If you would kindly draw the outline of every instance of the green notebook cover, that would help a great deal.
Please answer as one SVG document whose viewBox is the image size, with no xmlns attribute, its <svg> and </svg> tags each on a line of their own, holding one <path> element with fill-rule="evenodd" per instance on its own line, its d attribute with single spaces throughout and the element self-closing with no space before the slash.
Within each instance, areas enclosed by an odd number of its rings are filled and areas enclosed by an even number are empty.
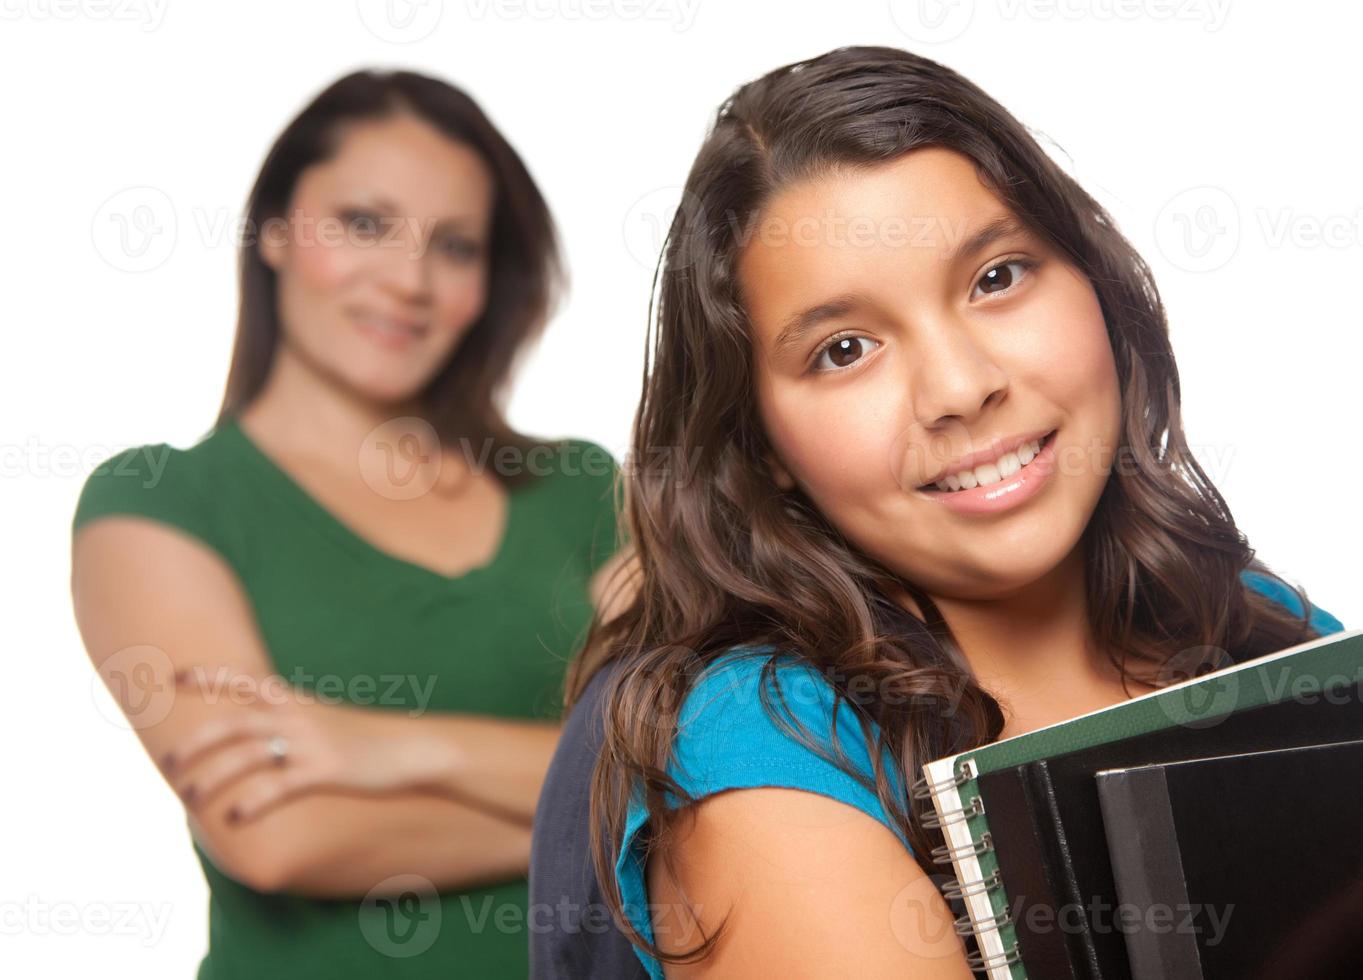
<svg viewBox="0 0 1363 980">
<path fill-rule="evenodd" d="M 981 958 L 971 966 L 985 969 L 990 980 L 1023 980 L 1029 975 L 1018 957 L 1014 929 L 1005 917 L 1010 904 L 990 843 L 987 814 L 979 794 L 978 775 L 1171 727 L 1205 728 L 1237 711 L 1293 698 L 1317 696 L 1343 682 L 1355 684 L 1363 679 L 1363 633 L 1362 629 L 1335 633 L 1194 678 L 1061 722 L 928 763 L 913 792 L 917 799 L 931 799 L 936 821 L 941 823 L 958 883 L 953 894 L 963 898 Z"/>
</svg>

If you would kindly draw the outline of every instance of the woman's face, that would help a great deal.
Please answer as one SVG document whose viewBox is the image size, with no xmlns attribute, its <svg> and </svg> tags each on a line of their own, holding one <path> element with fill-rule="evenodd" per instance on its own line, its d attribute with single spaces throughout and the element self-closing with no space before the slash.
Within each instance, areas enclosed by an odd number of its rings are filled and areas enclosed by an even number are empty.
<svg viewBox="0 0 1363 980">
<path fill-rule="evenodd" d="M 925 147 L 881 165 L 791 184 L 773 197 L 738 257 L 739 287 L 753 327 L 755 375 L 761 418 L 776 456 L 769 462 L 780 486 L 798 486 L 850 542 L 935 596 L 968 599 L 1001 598 L 1052 571 L 1075 548 L 1103 490 L 1120 433 L 1120 388 L 1100 306 L 1090 282 L 1065 258 L 1019 226 L 964 252 L 961 247 L 992 223 L 1013 216 L 980 180 L 969 157 L 941 147 Z M 959 469 L 955 462 L 1000 440 L 1054 431 L 1054 466 L 1010 507 L 968 514 L 919 489 L 931 479 Z M 807 328 L 780 345 L 777 338 L 801 321 Z M 994 486 L 1017 484 L 1029 466 Z"/>
<path fill-rule="evenodd" d="M 335 156 L 304 171 L 296 184 L 284 227 L 278 224 L 261 230 L 261 255 L 277 271 L 279 313 L 287 349 L 369 401 L 392 402 L 412 398 L 439 370 L 485 307 L 488 265 L 487 254 L 494 195 L 493 175 L 475 152 L 413 116 L 404 113 L 386 120 L 359 124 L 345 130 Z"/>
</svg>

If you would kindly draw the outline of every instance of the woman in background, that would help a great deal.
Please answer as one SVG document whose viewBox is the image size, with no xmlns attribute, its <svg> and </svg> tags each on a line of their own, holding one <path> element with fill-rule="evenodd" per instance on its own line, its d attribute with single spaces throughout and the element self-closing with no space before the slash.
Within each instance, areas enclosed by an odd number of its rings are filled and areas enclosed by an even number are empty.
<svg viewBox="0 0 1363 980">
<path fill-rule="evenodd" d="M 1046 155 L 1026 129 L 984 91 L 942 65 L 894 48 L 852 47 L 783 67 L 741 88 L 724 103 L 693 164 L 665 247 L 650 368 L 635 425 L 624 512 L 639 561 L 638 592 L 613 621 L 595 623 L 569 681 L 569 704 L 601 705 L 595 777 L 579 808 L 542 809 L 538 820 L 581 825 L 604 901 L 650 977 L 963 978 L 971 974 L 930 854 L 943 841 L 908 804 L 906 789 L 924 762 L 1108 706 L 1190 675 L 1343 629 L 1259 559 L 1187 445 L 1180 419 L 1180 386 L 1163 309 L 1148 268 L 1102 208 Z M 612 963 L 605 977 L 630 976 L 614 931 L 565 937 L 542 974 L 567 961 Z M 565 739 L 545 786 L 546 802 L 593 746 Z"/>
<path fill-rule="evenodd" d="M 524 977 L 527 967 L 527 881 L 531 818 L 559 729 L 561 681 L 616 547 L 612 457 L 586 440 L 537 441 L 510 429 L 500 404 L 513 367 L 549 317 L 560 279 L 556 237 L 546 204 L 519 157 L 469 96 L 444 82 L 409 72 L 359 72 L 335 81 L 288 125 L 268 154 L 248 201 L 250 237 L 240 252 L 240 317 L 226 395 L 214 428 L 187 450 L 148 444 L 121 453 L 87 480 L 75 515 L 72 589 L 78 622 L 89 652 L 184 807 L 210 890 L 210 942 L 200 979 Z"/>
</svg>

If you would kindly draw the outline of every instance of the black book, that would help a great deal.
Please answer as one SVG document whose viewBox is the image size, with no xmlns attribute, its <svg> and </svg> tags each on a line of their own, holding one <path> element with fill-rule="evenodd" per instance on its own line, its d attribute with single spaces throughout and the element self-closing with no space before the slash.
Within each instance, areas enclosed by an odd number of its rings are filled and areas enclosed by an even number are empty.
<svg viewBox="0 0 1363 980">
<path fill-rule="evenodd" d="M 1119 902 L 1160 913 L 1124 934 L 1132 973 L 1136 980 L 1203 980 L 1207 978 L 1363 978 L 1363 848 L 1356 839 L 1363 822 L 1363 739 L 1100 771 L 1096 778 Z M 1205 910 L 1208 930 L 1180 929 L 1182 916 L 1161 914 L 1179 908 Z"/>
<path fill-rule="evenodd" d="M 1273 749 L 1314 746 L 1363 739 L 1363 680 L 1323 689 L 1311 697 L 1281 700 L 1226 714 L 1212 715 L 1205 727 L 1168 727 L 978 775 L 979 794 L 987 804 L 991 848 L 1009 903 L 1009 918 L 1026 975 L 1033 980 L 1136 980 L 1128 961 L 1126 936 L 1138 926 L 1120 906 L 1096 778 L 1098 771 Z M 1312 819 L 1295 813 L 1299 800 L 1270 791 L 1238 816 L 1249 823 L 1269 810 L 1290 809 L 1289 820 Z M 1303 836 L 1299 831 L 1268 843 L 1260 860 L 1290 864 Z M 1182 927 L 1207 933 L 1220 927 L 1215 907 L 1178 910 Z M 1329 807 L 1337 779 L 1317 794 L 1319 808 Z M 1346 838 L 1334 844 L 1362 850 Z M 1319 901 L 1328 903 L 1340 896 L 1320 894 Z"/>
</svg>

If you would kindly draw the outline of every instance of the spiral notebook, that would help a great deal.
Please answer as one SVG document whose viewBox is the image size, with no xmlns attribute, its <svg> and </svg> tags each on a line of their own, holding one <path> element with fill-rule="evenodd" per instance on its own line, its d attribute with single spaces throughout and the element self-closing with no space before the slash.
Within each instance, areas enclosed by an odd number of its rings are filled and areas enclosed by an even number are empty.
<svg viewBox="0 0 1363 980">
<path fill-rule="evenodd" d="M 1216 726 L 1196 733 L 1177 725 L 979 775 L 978 784 L 989 815 L 993 852 L 1010 900 L 1011 921 L 1019 955 L 1031 976 L 1053 980 L 1171 980 L 1189 975 L 1185 945 L 1179 948 L 1185 972 L 1140 968 L 1152 958 L 1142 952 L 1170 938 L 1173 922 L 1146 917 L 1153 911 L 1147 902 L 1136 921 L 1116 921 L 1115 908 L 1124 902 L 1120 862 L 1111 854 L 1131 849 L 1132 826 L 1112 830 L 1120 809 L 1102 805 L 1103 770 L 1124 767 L 1132 774 L 1159 764 L 1177 766 L 1193 756 L 1208 757 L 1318 747 L 1363 739 L 1363 677 L 1350 687 L 1347 678 L 1336 678 L 1327 686 L 1328 697 L 1278 700 L 1213 719 Z M 1250 828 L 1236 828 L 1244 849 L 1257 852 L 1254 864 L 1264 874 L 1313 874 L 1320 883 L 1320 901 L 1335 899 L 1332 873 L 1344 869 L 1340 861 L 1314 869 L 1294 866 L 1303 847 L 1283 848 L 1290 834 L 1256 841 L 1253 832 L 1263 826 L 1264 801 L 1237 813 L 1228 794 L 1209 793 L 1199 802 L 1208 819 L 1234 822 L 1242 815 L 1258 813 Z M 1252 956 L 1255 945 L 1291 942 L 1291 923 L 1279 916 L 1280 932 L 1268 928 L 1247 938 L 1242 926 L 1255 918 L 1242 911 L 1228 927 L 1223 902 L 1205 903 L 1205 892 L 1179 910 L 1173 938 L 1205 937 L 1216 946 L 1208 960 L 1223 963 L 1228 946 Z M 1326 786 L 1333 810 L 1347 811 L 1352 802 L 1338 788 Z M 1213 855 L 1187 854 L 1187 865 L 1203 867 Z M 1143 839 L 1135 842 L 1136 857 L 1143 861 L 1153 856 Z M 1136 823 L 1153 814 L 1149 806 L 1130 816 Z M 1063 909 L 1065 928 L 1057 928 L 1052 909 Z M 1274 799 L 1292 796 L 1285 783 Z M 1312 792 L 1295 793 L 1304 802 Z"/>
<path fill-rule="evenodd" d="M 1111 758 L 1118 765 L 1131 763 L 1116 748 L 1123 742 L 1153 733 L 1173 731 L 1187 746 L 1185 757 L 1214 755 L 1219 732 L 1231 729 L 1219 722 L 1249 709 L 1285 701 L 1299 703 L 1345 684 L 1356 686 L 1363 671 L 1363 629 L 1331 634 L 1273 654 L 1266 655 L 1050 726 L 931 762 L 915 784 L 914 797 L 933 802 L 927 824 L 941 827 L 947 844 L 937 858 L 950 859 L 957 881 L 946 895 L 960 899 L 966 908 L 957 928 L 973 935 L 978 949 L 970 964 L 993 980 L 1020 980 L 1029 976 L 1025 953 L 1019 949 L 1017 930 L 1010 918 L 1008 883 L 1000 869 L 1001 836 L 989 828 L 988 791 L 981 788 L 981 776 L 1018 770 L 1036 762 L 1087 750 L 1093 770 L 1105 768 L 1101 746 L 1112 747 Z M 1085 965 L 1081 959 L 1075 976 L 1102 976 L 1095 961 Z M 1053 864 L 1066 856 L 1053 854 L 1042 858 Z M 1038 972 L 1033 979 L 1055 974 Z"/>
</svg>

